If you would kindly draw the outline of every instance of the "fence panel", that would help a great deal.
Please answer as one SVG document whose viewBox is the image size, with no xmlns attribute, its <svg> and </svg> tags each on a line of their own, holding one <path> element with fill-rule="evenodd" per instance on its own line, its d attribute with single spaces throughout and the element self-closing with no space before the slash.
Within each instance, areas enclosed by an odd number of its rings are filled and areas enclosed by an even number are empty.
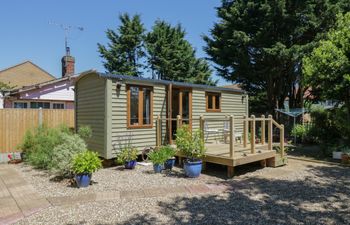
<svg viewBox="0 0 350 225">
<path fill-rule="evenodd" d="M 55 127 L 59 125 L 64 124 L 70 127 L 74 127 L 74 110 L 70 109 L 0 109 L 0 153 L 13 152 L 18 151 L 17 147 L 22 141 L 25 134 L 27 130 L 31 130 L 39 126 L 41 122 L 49 127 Z"/>
</svg>

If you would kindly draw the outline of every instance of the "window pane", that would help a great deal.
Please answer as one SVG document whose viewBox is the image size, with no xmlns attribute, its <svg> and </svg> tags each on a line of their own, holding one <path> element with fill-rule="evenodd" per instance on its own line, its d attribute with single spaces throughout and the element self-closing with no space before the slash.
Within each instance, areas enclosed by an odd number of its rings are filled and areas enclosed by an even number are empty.
<svg viewBox="0 0 350 225">
<path fill-rule="evenodd" d="M 151 91 L 149 88 L 143 88 L 143 123 L 144 125 L 148 124 L 147 125 L 151 124 Z"/>
<path fill-rule="evenodd" d="M 137 87 L 130 87 L 130 125 L 138 125 L 139 123 L 138 111 L 139 105 L 139 88 Z"/>
<path fill-rule="evenodd" d="M 212 95 L 210 94 L 208 94 L 208 104 L 207 102 L 208 106 L 208 109 L 213 109 Z"/>
<path fill-rule="evenodd" d="M 53 109 L 64 109 L 64 103 L 53 103 Z"/>
<path fill-rule="evenodd" d="M 27 103 L 25 102 L 15 102 L 14 104 L 14 108 L 27 108 Z"/>
<path fill-rule="evenodd" d="M 220 109 L 221 105 L 220 107 L 220 95 L 216 95 L 215 98 L 215 107 L 216 109 Z"/>
<path fill-rule="evenodd" d="M 31 102 L 30 104 L 30 108 L 39 109 L 37 108 L 50 109 L 50 103 L 48 102 Z"/>
<path fill-rule="evenodd" d="M 187 119 L 189 119 L 189 91 L 183 91 L 182 98 L 182 118 Z M 187 122 L 189 121 L 184 121 Z"/>
</svg>

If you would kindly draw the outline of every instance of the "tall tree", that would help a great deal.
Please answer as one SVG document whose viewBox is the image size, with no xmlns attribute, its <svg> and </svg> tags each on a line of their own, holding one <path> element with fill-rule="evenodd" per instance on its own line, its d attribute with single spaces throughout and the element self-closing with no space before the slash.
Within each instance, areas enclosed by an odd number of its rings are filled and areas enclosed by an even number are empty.
<svg viewBox="0 0 350 225">
<path fill-rule="evenodd" d="M 289 97 L 290 107 L 301 107 L 303 92 L 301 84 L 302 72 L 302 57 L 311 51 L 317 41 L 334 23 L 336 13 L 343 8 L 349 9 L 349 3 L 344 0 L 307 0 L 303 1 L 295 0 L 222 0 L 222 5 L 216 10 L 220 19 L 211 30 L 211 37 L 205 35 L 204 39 L 207 43 L 205 50 L 213 62 L 217 64 L 216 68 L 220 76 L 227 80 L 241 83 L 243 88 L 256 98 L 268 103 L 266 110 L 272 113 L 275 108 L 282 108 L 285 98 Z"/>
<path fill-rule="evenodd" d="M 345 103 L 345 105 L 348 111 L 348 125 L 350 122 L 350 12 L 344 15 L 340 14 L 338 16 L 338 20 L 334 29 L 329 32 L 325 40 L 320 41 L 319 46 L 313 50 L 311 55 L 309 57 L 305 57 L 303 61 L 304 66 L 303 70 L 305 75 L 305 82 L 311 86 L 313 95 L 321 100 L 329 99 L 338 100 Z"/>
<path fill-rule="evenodd" d="M 185 38 L 185 30 L 179 25 L 172 27 L 169 23 L 159 20 L 157 20 L 151 31 L 146 35 L 145 44 L 148 54 L 147 56 L 149 67 L 152 72 L 152 76 L 153 78 L 187 82 L 207 84 L 216 84 L 211 78 L 212 72 L 206 60 L 202 59 L 197 59 L 195 56 L 195 51 L 189 42 Z"/>
<path fill-rule="evenodd" d="M 140 71 L 143 67 L 141 60 L 145 54 L 143 48 L 143 41 L 145 29 L 144 28 L 139 15 L 135 15 L 131 17 L 126 13 L 119 16 L 121 24 L 116 31 L 109 29 L 106 32 L 107 37 L 111 43 L 108 43 L 107 47 L 99 43 L 98 44 L 98 51 L 100 52 L 100 56 L 105 59 L 104 64 L 105 69 L 112 73 L 118 73 L 126 75 L 137 76 L 141 76 L 142 72 Z"/>
</svg>

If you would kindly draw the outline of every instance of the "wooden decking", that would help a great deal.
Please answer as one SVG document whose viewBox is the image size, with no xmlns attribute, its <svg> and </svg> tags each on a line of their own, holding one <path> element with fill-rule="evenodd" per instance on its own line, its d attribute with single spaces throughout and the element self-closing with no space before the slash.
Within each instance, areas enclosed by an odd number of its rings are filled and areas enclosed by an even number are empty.
<svg viewBox="0 0 350 225">
<path fill-rule="evenodd" d="M 229 145 L 221 143 L 215 144 L 217 143 L 209 143 L 211 144 L 206 144 L 207 150 L 204 158 L 203 159 L 204 161 L 229 166 L 236 166 L 246 164 L 253 162 L 260 161 L 266 159 L 275 157 L 276 151 L 272 150 L 268 150 L 268 144 L 263 145 L 259 144 L 256 145 L 256 153 L 251 153 L 250 147 L 245 148 L 241 145 L 235 144 L 235 150 L 233 158 L 230 157 L 229 150 Z"/>
<path fill-rule="evenodd" d="M 260 162 L 264 165 L 273 166 L 275 159 L 276 155 L 276 151 L 268 148 L 268 144 L 255 144 L 255 153 L 251 153 L 251 148 L 249 144 L 244 149 L 243 145 L 236 143 L 234 147 L 235 151 L 233 157 L 230 157 L 230 145 L 223 143 L 217 143 L 206 143 L 206 151 L 205 155 L 202 159 L 204 163 L 208 162 L 227 166 L 227 173 L 228 177 L 232 177 L 234 172 L 234 167 L 237 166 L 246 164 L 254 162 Z M 178 153 L 179 158 L 182 159 L 183 155 L 180 153 Z M 274 145 L 279 145 L 279 143 L 274 143 Z"/>
</svg>

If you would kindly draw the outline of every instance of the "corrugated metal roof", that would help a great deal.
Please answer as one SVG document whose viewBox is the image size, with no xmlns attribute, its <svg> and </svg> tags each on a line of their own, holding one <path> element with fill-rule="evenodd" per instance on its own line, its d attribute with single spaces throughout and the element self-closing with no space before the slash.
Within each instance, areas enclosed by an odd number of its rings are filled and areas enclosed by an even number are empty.
<svg viewBox="0 0 350 225">
<path fill-rule="evenodd" d="M 149 83 L 162 84 L 166 85 L 171 84 L 175 86 L 186 87 L 192 87 L 202 89 L 222 91 L 233 92 L 237 93 L 246 94 L 246 92 L 242 90 L 231 88 L 220 87 L 207 85 L 197 84 L 188 83 L 175 81 L 163 80 L 154 79 L 138 77 L 124 75 L 120 75 L 107 73 L 96 73 L 100 76 L 106 78 L 118 79 L 123 80 L 140 81 Z"/>
</svg>

